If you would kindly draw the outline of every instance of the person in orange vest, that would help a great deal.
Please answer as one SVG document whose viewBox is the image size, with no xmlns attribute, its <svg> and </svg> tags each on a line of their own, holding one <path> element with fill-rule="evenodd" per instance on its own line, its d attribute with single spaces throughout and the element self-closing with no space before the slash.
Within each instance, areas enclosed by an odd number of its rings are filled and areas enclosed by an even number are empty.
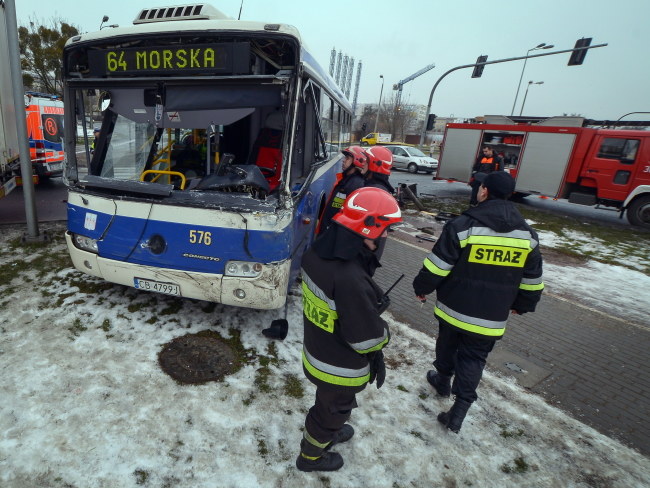
<svg viewBox="0 0 650 488">
<path fill-rule="evenodd" d="M 495 154 L 493 148 L 489 146 L 485 146 L 481 149 L 483 154 L 479 155 L 472 169 L 472 177 L 470 180 L 469 184 L 472 189 L 470 201 L 470 206 L 475 206 L 478 204 L 477 197 L 478 191 L 481 185 L 481 181 L 475 177 L 477 173 L 489 174 L 494 171 L 501 171 L 504 169 L 503 158 Z"/>
</svg>

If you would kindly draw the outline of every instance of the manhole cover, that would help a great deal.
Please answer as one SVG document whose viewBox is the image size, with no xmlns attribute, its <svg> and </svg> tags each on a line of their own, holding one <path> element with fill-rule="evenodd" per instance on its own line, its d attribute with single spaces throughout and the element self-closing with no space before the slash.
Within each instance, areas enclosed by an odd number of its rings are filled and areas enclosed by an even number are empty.
<svg viewBox="0 0 650 488">
<path fill-rule="evenodd" d="M 192 334 L 176 338 L 165 345 L 159 355 L 159 362 L 163 371 L 179 382 L 194 384 L 218 380 L 235 370 L 236 362 L 235 354 L 229 346 L 217 338 L 209 336 Z"/>
</svg>

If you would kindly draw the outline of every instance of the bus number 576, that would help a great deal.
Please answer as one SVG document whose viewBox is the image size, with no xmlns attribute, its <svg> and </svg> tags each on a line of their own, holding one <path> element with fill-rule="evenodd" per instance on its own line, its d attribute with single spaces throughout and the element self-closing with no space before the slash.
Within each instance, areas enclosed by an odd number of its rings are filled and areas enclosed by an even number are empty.
<svg viewBox="0 0 650 488">
<path fill-rule="evenodd" d="M 211 232 L 198 230 L 189 230 L 189 242 L 192 244 L 203 244 L 210 247 L 212 239 Z"/>
</svg>

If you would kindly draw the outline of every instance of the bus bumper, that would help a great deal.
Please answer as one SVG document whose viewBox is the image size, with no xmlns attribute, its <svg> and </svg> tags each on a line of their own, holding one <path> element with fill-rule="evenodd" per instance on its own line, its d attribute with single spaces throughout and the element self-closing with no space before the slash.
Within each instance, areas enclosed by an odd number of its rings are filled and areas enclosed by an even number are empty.
<svg viewBox="0 0 650 488">
<path fill-rule="evenodd" d="M 126 286 L 135 287 L 135 278 L 179 286 L 179 296 L 253 309 L 277 309 L 285 304 L 287 294 L 291 260 L 263 265 L 263 270 L 257 278 L 246 278 L 226 276 L 222 275 L 153 267 L 103 258 L 94 253 L 77 248 L 73 243 L 69 232 L 65 232 L 66 242 L 74 267 L 81 272 L 98 277 L 110 282 Z"/>
</svg>

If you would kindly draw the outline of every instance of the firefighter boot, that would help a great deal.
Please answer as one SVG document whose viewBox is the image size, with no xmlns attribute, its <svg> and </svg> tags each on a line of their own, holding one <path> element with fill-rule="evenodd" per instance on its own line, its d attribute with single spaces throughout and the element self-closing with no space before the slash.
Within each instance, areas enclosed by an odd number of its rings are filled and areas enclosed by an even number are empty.
<svg viewBox="0 0 650 488">
<path fill-rule="evenodd" d="M 299 470 L 304 472 L 321 471 L 335 471 L 341 468 L 344 463 L 342 456 L 340 454 L 323 450 L 320 456 L 312 457 L 304 454 L 302 443 L 301 446 L 301 452 L 298 456 L 296 462 L 296 466 Z"/>
<path fill-rule="evenodd" d="M 325 447 L 324 451 L 329 451 L 334 445 L 346 442 L 352 438 L 355 432 L 353 427 L 348 424 L 344 424 L 340 430 L 336 434 L 333 440 Z"/>
<path fill-rule="evenodd" d="M 438 394 L 443 397 L 449 397 L 451 392 L 451 380 L 452 376 L 443 375 L 435 370 L 429 370 L 427 374 L 427 380 L 431 386 L 435 389 Z"/>
<path fill-rule="evenodd" d="M 449 411 L 440 413 L 437 417 L 438 421 L 454 433 L 459 433 L 464 419 L 468 410 L 471 405 L 471 403 L 461 399 L 457 398 Z"/>
</svg>

